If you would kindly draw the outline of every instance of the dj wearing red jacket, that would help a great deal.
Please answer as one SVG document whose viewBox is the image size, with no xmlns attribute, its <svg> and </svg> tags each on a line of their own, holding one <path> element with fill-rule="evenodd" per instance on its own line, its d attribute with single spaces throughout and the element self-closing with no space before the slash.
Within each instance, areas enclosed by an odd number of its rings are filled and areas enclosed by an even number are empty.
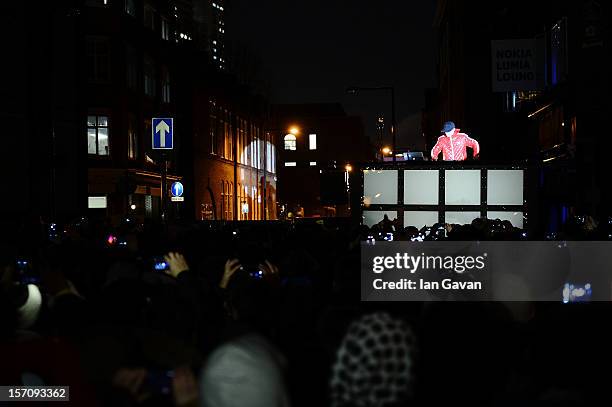
<svg viewBox="0 0 612 407">
<path fill-rule="evenodd" d="M 466 134 L 460 133 L 460 129 L 454 127 L 456 126 L 451 120 L 444 123 L 442 131 L 445 135 L 440 136 L 437 141 L 431 152 L 431 156 L 433 160 L 437 160 L 440 152 L 443 152 L 443 161 L 464 161 L 467 157 L 467 147 L 472 148 L 474 158 L 478 158 L 480 150 L 478 142 L 470 137 Z"/>
</svg>

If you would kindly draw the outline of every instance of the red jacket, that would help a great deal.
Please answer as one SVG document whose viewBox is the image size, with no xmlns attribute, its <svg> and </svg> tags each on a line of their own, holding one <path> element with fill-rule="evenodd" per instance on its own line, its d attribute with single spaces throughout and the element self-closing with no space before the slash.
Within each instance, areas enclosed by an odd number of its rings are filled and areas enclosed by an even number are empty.
<svg viewBox="0 0 612 407">
<path fill-rule="evenodd" d="M 478 142 L 467 135 L 458 131 L 461 129 L 456 129 L 451 137 L 444 135 L 438 138 L 438 140 L 431 152 L 431 156 L 433 160 L 437 160 L 440 152 L 443 152 L 443 161 L 464 161 L 467 157 L 467 152 L 466 148 L 468 147 L 472 148 L 474 156 L 478 155 L 480 150 Z"/>
</svg>

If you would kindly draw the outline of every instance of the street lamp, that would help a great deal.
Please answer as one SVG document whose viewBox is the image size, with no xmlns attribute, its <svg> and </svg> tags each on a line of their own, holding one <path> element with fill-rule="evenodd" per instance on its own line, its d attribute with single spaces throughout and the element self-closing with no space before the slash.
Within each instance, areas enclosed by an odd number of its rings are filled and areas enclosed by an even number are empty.
<svg viewBox="0 0 612 407">
<path fill-rule="evenodd" d="M 390 148 L 388 147 L 383 147 L 381 151 L 382 151 L 383 155 L 388 155 L 392 152 Z"/>
<path fill-rule="evenodd" d="M 391 97 L 391 116 L 392 114 L 391 123 L 392 145 L 392 150 L 396 152 L 396 131 L 395 108 L 395 101 L 394 86 L 378 86 L 376 87 L 350 87 L 345 90 L 347 94 L 357 95 L 359 91 L 390 91 Z M 393 155 L 393 161 L 396 162 L 396 157 L 397 156 Z"/>
</svg>

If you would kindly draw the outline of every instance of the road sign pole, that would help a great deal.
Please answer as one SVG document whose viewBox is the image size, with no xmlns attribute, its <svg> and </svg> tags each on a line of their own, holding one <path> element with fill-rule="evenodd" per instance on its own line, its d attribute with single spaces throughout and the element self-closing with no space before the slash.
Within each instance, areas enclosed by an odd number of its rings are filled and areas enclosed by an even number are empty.
<svg viewBox="0 0 612 407">
<path fill-rule="evenodd" d="M 167 193 L 167 166 L 166 153 L 161 153 L 162 159 L 161 165 L 162 163 L 161 174 L 161 190 L 160 194 L 161 200 L 160 210 L 161 214 L 161 219 L 162 223 L 165 223 L 167 219 L 166 220 L 167 213 L 166 209 Z"/>
<path fill-rule="evenodd" d="M 167 176 L 167 170 L 168 166 L 167 157 L 165 151 L 174 149 L 174 122 L 172 117 L 165 117 L 163 118 L 152 118 L 151 124 L 152 134 L 152 150 L 162 150 L 161 155 L 161 169 L 160 216 L 162 223 L 167 222 L 167 213 L 168 207 L 167 203 L 168 199 Z"/>
</svg>

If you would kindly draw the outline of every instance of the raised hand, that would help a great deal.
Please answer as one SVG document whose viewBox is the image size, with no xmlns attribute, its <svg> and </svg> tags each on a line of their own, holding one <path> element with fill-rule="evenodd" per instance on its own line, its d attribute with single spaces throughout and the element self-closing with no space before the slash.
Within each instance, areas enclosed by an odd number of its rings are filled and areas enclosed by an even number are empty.
<svg viewBox="0 0 612 407">
<path fill-rule="evenodd" d="M 279 272 L 278 267 L 277 267 L 269 261 L 265 260 L 264 264 L 259 264 L 260 269 L 263 271 L 264 278 L 278 278 Z"/>
<path fill-rule="evenodd" d="M 241 268 L 240 263 L 238 259 L 229 259 L 225 264 L 223 276 L 219 284 L 220 287 L 224 289 L 228 286 L 230 280 L 234 273 Z"/>
<path fill-rule="evenodd" d="M 177 252 L 171 252 L 164 256 L 164 258 L 169 265 L 169 269 L 164 272 L 176 278 L 181 273 L 184 271 L 189 270 L 189 267 L 183 255 Z"/>
</svg>

